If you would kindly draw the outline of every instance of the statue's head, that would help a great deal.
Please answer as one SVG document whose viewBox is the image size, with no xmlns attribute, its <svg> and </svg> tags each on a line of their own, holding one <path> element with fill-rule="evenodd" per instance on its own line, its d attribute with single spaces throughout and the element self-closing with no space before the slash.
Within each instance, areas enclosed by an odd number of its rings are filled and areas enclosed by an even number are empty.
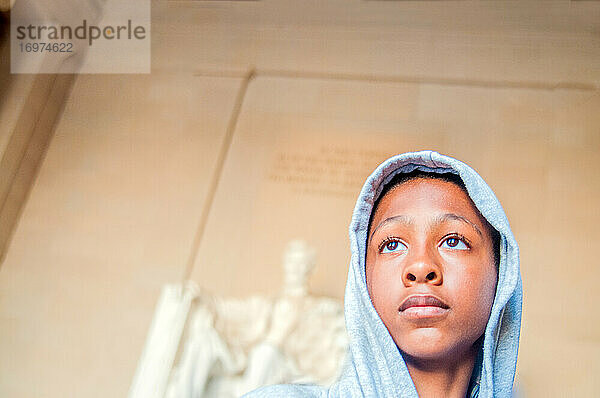
<svg viewBox="0 0 600 398">
<path fill-rule="evenodd" d="M 289 242 L 283 255 L 284 277 L 284 294 L 293 296 L 306 295 L 308 278 L 315 265 L 315 250 L 307 245 L 303 240 L 294 240 Z"/>
</svg>

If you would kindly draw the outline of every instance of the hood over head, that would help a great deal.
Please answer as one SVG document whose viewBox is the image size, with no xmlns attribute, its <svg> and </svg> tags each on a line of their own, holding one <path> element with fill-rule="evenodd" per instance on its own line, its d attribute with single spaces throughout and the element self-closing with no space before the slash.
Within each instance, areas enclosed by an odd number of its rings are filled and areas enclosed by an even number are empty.
<svg viewBox="0 0 600 398">
<path fill-rule="evenodd" d="M 453 158 L 431 151 L 421 151 L 397 155 L 385 161 L 367 178 L 356 203 L 349 231 L 350 239 L 351 257 L 344 301 L 346 326 L 350 342 L 350 359 L 339 381 L 325 390 L 316 386 L 284 385 L 262 388 L 248 395 L 254 397 L 289 396 L 352 397 L 417 397 L 417 393 L 402 356 L 383 322 L 375 310 L 367 289 L 365 266 L 369 221 L 374 204 L 386 184 L 398 173 L 408 173 L 417 170 L 434 173 L 455 173 L 461 178 L 471 199 L 483 217 L 499 232 L 501 239 L 497 286 L 494 301 L 484 335 L 482 350 L 473 372 L 475 382 L 469 395 L 480 398 L 511 397 L 516 366 L 520 330 L 522 299 L 522 286 L 519 264 L 519 250 L 505 214 L 493 191 L 477 173 L 467 165 Z"/>
</svg>

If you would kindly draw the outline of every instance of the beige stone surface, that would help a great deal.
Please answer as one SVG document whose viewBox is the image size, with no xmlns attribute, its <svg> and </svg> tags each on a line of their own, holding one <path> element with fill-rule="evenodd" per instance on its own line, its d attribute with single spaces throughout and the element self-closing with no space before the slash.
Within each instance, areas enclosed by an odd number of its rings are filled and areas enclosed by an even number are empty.
<svg viewBox="0 0 600 398">
<path fill-rule="evenodd" d="M 543 8 L 537 1 L 494 1 L 430 2 L 339 0 L 206 2 L 189 0 L 161 1 L 154 0 L 153 8 L 153 70 L 205 70 L 220 71 L 225 68 L 245 68 L 250 64 L 262 69 L 393 76 L 410 80 L 432 80 L 513 84 L 523 83 L 547 87 L 566 85 L 600 86 L 600 39 L 597 34 L 600 7 L 597 2 L 556 0 L 544 1 Z"/>
<path fill-rule="evenodd" d="M 474 167 L 494 189 L 507 213 L 521 248 L 525 298 L 525 307 L 518 384 L 530 397 L 560 396 L 560 392 L 577 391 L 579 396 L 592 396 L 598 386 L 594 376 L 600 369 L 600 362 L 594 354 L 600 349 L 600 314 L 594 309 L 598 294 L 594 283 L 600 276 L 593 252 L 600 235 L 596 227 L 600 221 L 600 213 L 595 205 L 600 195 L 600 177 L 594 165 L 599 150 L 597 106 L 599 93 L 582 90 L 551 90 L 454 86 L 430 84 L 387 84 L 303 79 L 259 78 L 250 85 L 207 229 L 192 276 L 199 284 L 217 293 L 242 296 L 257 292 L 275 293 L 282 279 L 280 257 L 286 242 L 296 237 L 307 239 L 318 251 L 317 266 L 310 289 L 316 293 L 342 298 L 349 255 L 347 229 L 356 197 L 365 177 L 387 156 L 410 150 L 431 149 L 457 157 Z M 564 363 L 578 364 L 566 369 Z"/>
<path fill-rule="evenodd" d="M 0 0 L 0 11 L 9 11 L 13 4 L 14 6 L 14 0 Z"/>
<path fill-rule="evenodd" d="M 2 16 L 0 20 L 0 93 L 4 94 L 0 98 L 0 133 L 0 263 L 2 263 L 11 237 L 29 192 L 52 136 L 56 123 L 60 118 L 65 100 L 69 95 L 75 76 L 66 74 L 62 75 L 43 74 L 39 75 L 17 74 L 10 74 L 10 45 L 7 35 L 8 29 Z"/>
<path fill-rule="evenodd" d="M 248 90 L 191 277 L 211 292 L 240 297 L 252 292 L 271 294 L 279 289 L 282 250 L 290 238 L 302 237 L 318 249 L 317 269 L 310 285 L 313 293 L 342 297 L 349 253 L 346 233 L 354 202 L 364 178 L 383 159 L 397 152 L 431 148 L 471 163 L 490 184 L 504 206 L 521 247 L 525 307 L 517 382 L 527 397 L 594 396 L 600 388 L 600 317 L 595 305 L 599 298 L 597 258 L 600 182 L 596 166 L 600 143 L 600 75 L 599 2 L 546 1 L 542 8 L 538 2 L 408 2 L 343 0 L 216 2 L 153 0 L 152 48 L 153 74 L 146 76 L 80 75 L 29 197 L 0 273 L 0 397 L 122 397 L 129 387 L 162 284 L 182 279 L 217 156 L 243 73 L 254 66 L 258 71 Z M 0 150 L 13 130 L 32 80 L 27 77 L 0 94 Z"/>
<path fill-rule="evenodd" d="M 236 79 L 206 79 L 189 76 L 79 76 L 0 272 L 0 397 L 26 397 L 39 396 L 124 397 L 129 388 L 162 284 L 180 280 L 206 192 L 206 182 L 214 166 L 216 147 L 220 144 L 239 83 Z"/>
</svg>

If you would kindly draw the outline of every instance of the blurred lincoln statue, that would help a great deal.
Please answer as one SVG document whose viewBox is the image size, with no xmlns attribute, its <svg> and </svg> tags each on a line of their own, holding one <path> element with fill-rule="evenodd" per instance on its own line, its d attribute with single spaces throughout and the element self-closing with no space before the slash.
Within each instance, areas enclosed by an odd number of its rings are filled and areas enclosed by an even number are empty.
<svg viewBox="0 0 600 398">
<path fill-rule="evenodd" d="M 171 398 L 192 398 L 237 397 L 261 386 L 270 384 L 302 382 L 329 385 L 337 379 L 348 348 L 341 302 L 330 298 L 311 296 L 308 291 L 308 279 L 315 266 L 315 251 L 302 241 L 294 240 L 288 244 L 283 256 L 284 281 L 279 295 L 274 299 L 258 296 L 241 299 L 222 298 L 203 295 L 196 302 L 184 340 L 183 349 L 171 376 L 166 397 Z"/>
</svg>

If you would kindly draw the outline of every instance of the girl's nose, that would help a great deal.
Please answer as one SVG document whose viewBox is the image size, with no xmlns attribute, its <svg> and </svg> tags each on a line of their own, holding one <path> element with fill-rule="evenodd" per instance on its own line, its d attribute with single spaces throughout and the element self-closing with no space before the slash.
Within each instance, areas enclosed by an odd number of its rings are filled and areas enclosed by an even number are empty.
<svg viewBox="0 0 600 398">
<path fill-rule="evenodd" d="M 402 279 L 405 286 L 409 287 L 419 283 L 426 283 L 434 285 L 441 285 L 443 282 L 443 276 L 440 268 L 432 262 L 419 260 L 413 262 L 405 268 Z"/>
</svg>

